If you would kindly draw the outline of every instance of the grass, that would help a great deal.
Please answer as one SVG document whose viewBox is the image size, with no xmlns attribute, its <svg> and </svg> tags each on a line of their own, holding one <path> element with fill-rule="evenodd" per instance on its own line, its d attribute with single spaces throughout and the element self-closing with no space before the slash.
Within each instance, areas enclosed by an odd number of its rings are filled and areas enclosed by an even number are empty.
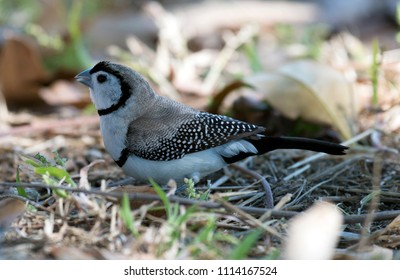
<svg viewBox="0 0 400 280">
<path fill-rule="evenodd" d="M 121 218 L 125 225 L 127 229 L 131 230 L 130 231 L 134 237 L 138 237 L 139 233 L 135 226 L 134 220 L 134 216 L 132 215 L 132 211 L 130 205 L 130 201 L 128 195 L 124 193 L 122 198 L 120 207 L 119 211 Z"/>
<path fill-rule="evenodd" d="M 263 232 L 259 229 L 253 231 L 244 237 L 242 241 L 235 247 L 229 255 L 228 258 L 234 260 L 239 260 L 248 258 L 250 254 L 250 252 L 254 247 L 258 240 L 261 236 Z"/>
<path fill-rule="evenodd" d="M 372 107 L 374 110 L 378 110 L 379 104 L 379 79 L 380 57 L 380 52 L 379 43 L 377 39 L 373 39 L 372 52 L 372 58 L 370 74 L 371 78 L 372 86 L 372 92 L 373 92 L 372 97 L 371 104 L 372 102 Z"/>
<path fill-rule="evenodd" d="M 24 198 L 28 198 L 27 194 L 24 188 L 19 186 L 20 182 L 21 182 L 20 177 L 20 170 L 18 167 L 16 170 L 16 186 L 18 187 L 16 187 L 18 195 L 24 197 Z"/>
</svg>

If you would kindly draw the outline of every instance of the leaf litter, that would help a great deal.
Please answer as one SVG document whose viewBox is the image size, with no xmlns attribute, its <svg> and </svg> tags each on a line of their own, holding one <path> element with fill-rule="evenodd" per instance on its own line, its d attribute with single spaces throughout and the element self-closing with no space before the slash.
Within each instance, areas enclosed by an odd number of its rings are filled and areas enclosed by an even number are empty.
<svg viewBox="0 0 400 280">
<path fill-rule="evenodd" d="M 390 84 L 399 84 L 392 72 L 399 71 L 392 64 L 381 64 L 379 91 L 386 93 L 380 96 L 379 105 L 385 109 L 377 113 L 367 107 L 372 90 L 367 75 L 369 62 L 357 58 L 356 52 L 369 53 L 357 39 L 348 34 L 339 34 L 320 45 L 320 62 L 328 64 L 342 72 L 361 101 L 357 117 L 344 125 L 346 116 L 331 120 L 329 129 L 323 127 L 316 135 L 328 139 L 338 140 L 334 123 L 351 146 L 350 152 L 344 157 L 326 156 L 305 151 L 277 151 L 248 160 L 209 176 L 192 188 L 190 199 L 185 194 L 173 195 L 178 186 L 172 183 L 161 187 L 127 178 L 114 163 L 103 147 L 96 116 L 86 116 L 80 111 L 72 110 L 68 115 L 78 115 L 73 119 L 64 116 L 60 110 L 46 116 L 32 114 L 25 124 L 0 130 L 0 243 L 0 258 L 7 259 L 247 259 L 284 258 L 391 259 L 396 258 L 394 251 L 399 248 L 399 204 L 400 164 L 398 154 L 400 125 L 395 113 L 398 94 Z M 173 44 L 176 36 L 185 41 L 181 34 L 177 33 L 177 22 L 161 9 L 150 6 L 150 13 L 157 12 L 161 32 L 173 27 L 176 35 L 160 36 L 160 48 L 155 51 L 144 47 L 138 38 L 132 37 L 127 41 L 129 52 L 114 46 L 108 50 L 114 59 L 135 67 L 166 95 L 196 104 L 205 104 L 204 99 L 215 95 L 219 88 L 237 77 L 236 69 L 246 64 L 240 48 L 264 33 L 254 26 L 244 26 L 236 33 L 225 33 L 226 48 L 218 51 L 204 53 L 208 65 L 200 65 L 195 53 Z M 251 109 L 244 119 L 262 119 L 271 122 L 294 123 L 284 118 L 284 110 L 268 112 L 268 117 L 253 108 L 261 103 L 244 94 Z M 315 235 L 327 238 L 325 251 L 315 254 L 306 241 Z M 26 159 L 38 153 L 48 160 L 50 166 L 27 167 Z M 282 48 L 276 56 L 289 56 L 292 48 Z M 141 54 L 140 68 L 134 63 L 138 50 Z M 239 80 L 238 84 L 232 86 L 232 92 L 242 86 L 245 80 Z M 9 123 L 19 116 L 9 113 Z M 17 192 L 16 187 L 24 188 L 26 195 Z M 360 131 L 359 135 L 350 137 L 350 131 Z M 317 232 L 319 228 L 327 229 L 328 233 Z M 58 151 L 59 157 L 55 158 L 51 151 Z M 217 102 L 226 102 L 226 94 Z M 246 47 L 247 56 L 254 49 Z M 270 190 L 273 201 L 265 195 Z M 307 90 L 316 91 L 311 83 Z M 297 232 L 304 228 L 312 232 Z M 160 65 L 172 65 L 166 69 Z M 260 124 L 270 127 L 266 122 Z"/>
</svg>

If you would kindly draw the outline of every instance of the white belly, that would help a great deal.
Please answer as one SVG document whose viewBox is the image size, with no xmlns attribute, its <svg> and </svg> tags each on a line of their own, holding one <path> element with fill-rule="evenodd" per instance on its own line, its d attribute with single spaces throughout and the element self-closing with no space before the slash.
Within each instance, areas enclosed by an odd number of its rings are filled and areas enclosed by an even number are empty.
<svg viewBox="0 0 400 280">
<path fill-rule="evenodd" d="M 166 184 L 170 179 L 174 179 L 178 184 L 182 184 L 184 178 L 192 178 L 196 183 L 200 178 L 219 170 L 225 166 L 226 164 L 220 156 L 212 148 L 211 150 L 203 151 L 187 155 L 180 159 L 168 161 L 154 161 L 148 160 L 134 156 L 130 156 L 125 164 L 122 168 L 126 174 L 146 182 L 150 177 L 160 184 Z"/>
</svg>

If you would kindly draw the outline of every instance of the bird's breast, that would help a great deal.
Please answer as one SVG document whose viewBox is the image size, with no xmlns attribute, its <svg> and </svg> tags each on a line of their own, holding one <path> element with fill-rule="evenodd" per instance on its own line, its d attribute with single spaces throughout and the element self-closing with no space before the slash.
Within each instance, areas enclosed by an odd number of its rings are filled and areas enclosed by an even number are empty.
<svg viewBox="0 0 400 280">
<path fill-rule="evenodd" d="M 126 148 L 126 139 L 127 125 L 117 119 L 107 116 L 103 116 L 100 120 L 100 127 L 103 139 L 104 144 L 107 151 L 112 157 L 114 160 L 118 160 L 122 150 Z"/>
</svg>

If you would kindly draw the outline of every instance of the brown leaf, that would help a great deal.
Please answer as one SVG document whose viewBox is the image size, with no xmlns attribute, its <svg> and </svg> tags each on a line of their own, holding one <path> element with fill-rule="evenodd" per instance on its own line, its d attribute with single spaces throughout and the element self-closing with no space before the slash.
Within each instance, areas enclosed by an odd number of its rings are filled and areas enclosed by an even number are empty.
<svg viewBox="0 0 400 280">
<path fill-rule="evenodd" d="M 74 247 L 62 246 L 58 246 L 60 247 L 54 247 L 50 252 L 50 253 L 55 259 L 60 260 L 92 260 L 99 259 L 99 255 L 96 251 L 95 249 L 88 249 L 86 250 Z"/>
<path fill-rule="evenodd" d="M 26 206 L 24 202 L 18 199 L 12 198 L 6 198 L 1 200 L 0 201 L 0 228 L 4 227 L 8 227 L 13 221 L 25 211 Z"/>
<path fill-rule="evenodd" d="M 90 103 L 90 99 L 89 95 L 86 91 L 81 91 L 76 84 L 63 80 L 56 81 L 48 87 L 42 88 L 38 91 L 40 96 L 47 104 L 55 106 L 67 105 L 71 105 L 75 106 L 79 108 L 83 108 Z"/>
<path fill-rule="evenodd" d="M 49 75 L 45 70 L 41 62 L 41 57 L 37 45 L 27 37 L 22 36 L 11 33 L 12 34 L 6 34 L 6 40 L 2 48 L 0 55 L 0 84 L 2 88 L 4 96 L 7 102 L 23 104 L 30 104 L 33 102 L 41 102 L 38 96 L 38 92 L 40 85 L 49 80 Z"/>
<path fill-rule="evenodd" d="M 284 115 L 289 118 L 295 119 L 300 117 L 306 120 L 318 123 L 327 124 L 337 129 L 345 139 L 349 139 L 352 134 L 352 130 L 350 126 L 350 121 L 354 118 L 353 113 L 358 111 L 354 103 L 352 91 L 350 86 L 341 73 L 328 66 L 305 60 L 291 63 L 285 65 L 273 73 L 261 73 L 247 78 L 243 81 L 254 87 L 257 92 L 261 93 L 265 100 Z"/>
</svg>

